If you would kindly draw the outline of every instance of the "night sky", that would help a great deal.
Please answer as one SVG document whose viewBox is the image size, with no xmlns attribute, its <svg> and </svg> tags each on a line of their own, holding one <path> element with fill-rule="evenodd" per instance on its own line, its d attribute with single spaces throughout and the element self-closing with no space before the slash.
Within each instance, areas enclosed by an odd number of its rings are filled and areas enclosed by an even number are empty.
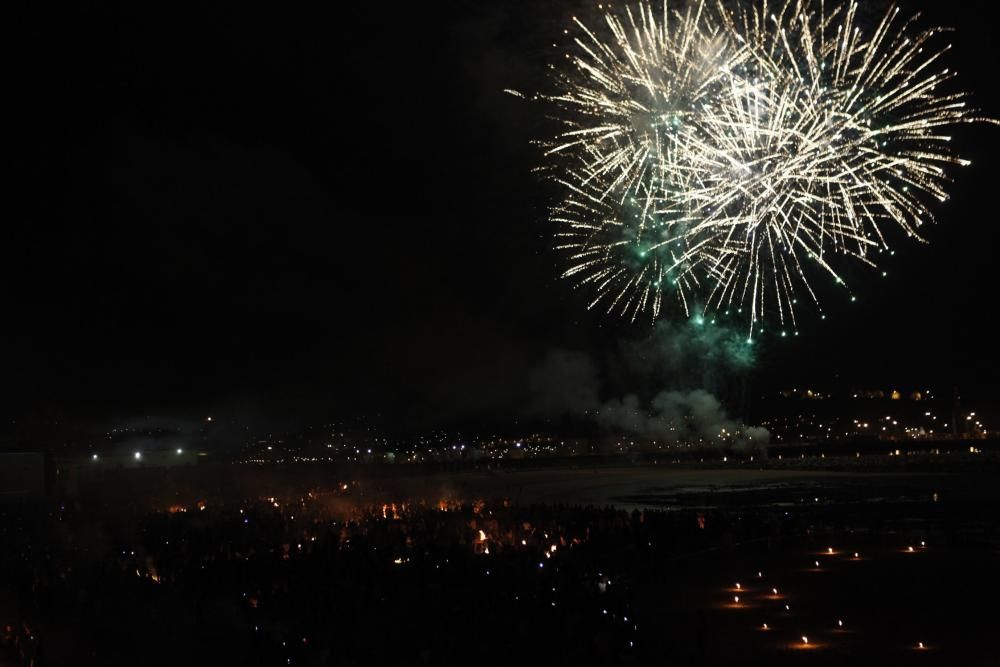
<svg viewBox="0 0 1000 667">
<path fill-rule="evenodd" d="M 585 311 L 586 297 L 562 279 L 544 213 L 553 191 L 530 171 L 541 158 L 530 142 L 544 129 L 537 109 L 502 90 L 540 90 L 554 39 L 580 2 L 327 3 L 325 12 L 275 4 L 261 8 L 200 2 L 197 11 L 147 3 L 82 3 L 57 15 L 44 6 L 23 20 L 14 61 L 13 132 L 27 150 L 13 165 L 18 174 L 0 245 L 5 302 L 3 363 L 5 413 L 99 419 L 145 412 L 307 414 L 377 412 L 415 426 L 466 420 L 503 421 L 519 411 L 531 371 L 553 348 L 572 349 L 593 357 L 596 368 L 626 340 L 648 335 L 649 322 L 630 324 Z M 997 202 L 999 128 L 972 126 L 955 133 L 957 145 L 974 166 L 960 171 L 926 247 L 897 238 L 887 280 L 872 272 L 849 273 L 860 299 L 828 299 L 826 323 L 804 311 L 798 339 L 766 341 L 753 381 L 762 391 L 790 384 L 954 387 L 983 399 L 997 399 Z M 995 25 L 981 16 L 981 3 L 929 3 L 924 22 L 957 27 L 951 60 L 978 107 L 999 117 Z"/>
</svg>

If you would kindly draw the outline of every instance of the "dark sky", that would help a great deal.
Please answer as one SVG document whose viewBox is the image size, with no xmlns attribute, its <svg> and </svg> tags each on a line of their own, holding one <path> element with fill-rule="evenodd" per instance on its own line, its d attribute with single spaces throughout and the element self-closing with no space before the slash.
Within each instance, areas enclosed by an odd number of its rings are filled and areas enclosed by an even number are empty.
<svg viewBox="0 0 1000 667">
<path fill-rule="evenodd" d="M 540 158 L 529 142 L 540 130 L 537 110 L 501 91 L 541 88 L 549 44 L 579 3 L 434 2 L 430 3 L 325 3 L 326 10 L 204 2 L 196 10 L 146 3 L 92 3 L 23 17 L 8 105 L 16 112 L 15 132 L 25 145 L 0 247 L 5 302 L 3 370 L 5 407 L 9 413 L 96 417 L 151 412 L 380 412 L 418 423 L 483 416 L 502 420 L 521 404 L 529 372 L 552 347 L 580 350 L 599 360 L 623 338 L 641 338 L 650 325 L 612 322 L 583 310 L 584 298 L 559 279 L 558 258 L 550 250 L 544 211 L 552 191 L 529 172 Z M 1000 130 L 977 125 L 956 133 L 958 146 L 975 165 L 961 172 L 926 246 L 900 244 L 888 280 L 857 274 L 858 304 L 827 303 L 828 322 L 805 316 L 799 339 L 768 344 L 755 376 L 760 387 L 799 383 L 960 385 L 965 393 L 995 396 L 1000 354 L 996 340 L 997 152 Z M 994 27 L 982 19 L 980 3 L 931 3 L 928 19 L 958 28 L 952 60 L 979 107 L 1000 117 Z"/>
</svg>

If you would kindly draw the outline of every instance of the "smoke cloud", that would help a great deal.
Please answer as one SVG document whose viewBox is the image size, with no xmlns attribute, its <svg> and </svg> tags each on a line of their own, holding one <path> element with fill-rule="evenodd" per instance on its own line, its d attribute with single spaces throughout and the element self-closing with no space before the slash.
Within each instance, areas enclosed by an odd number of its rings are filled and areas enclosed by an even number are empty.
<svg viewBox="0 0 1000 667">
<path fill-rule="evenodd" d="M 531 398 L 529 416 L 556 417 L 582 414 L 599 409 L 600 404 L 598 373 L 595 365 L 589 356 L 584 353 L 561 349 L 550 350 L 542 363 L 529 374 L 529 393 Z"/>
<path fill-rule="evenodd" d="M 719 394 L 726 393 L 738 399 L 744 390 L 743 381 L 756 362 L 755 350 L 744 334 L 705 318 L 696 317 L 684 323 L 661 322 L 644 338 L 621 341 L 606 363 L 598 364 L 587 354 L 563 349 L 552 350 L 530 374 L 529 381 L 531 400 L 530 417 L 573 418 L 593 423 L 608 433 L 634 436 L 660 443 L 697 443 L 742 451 L 756 451 L 768 443 L 769 435 L 766 429 L 750 426 L 730 416 Z"/>
<path fill-rule="evenodd" d="M 646 404 L 633 394 L 606 402 L 598 412 L 597 422 L 608 431 L 632 434 L 658 442 L 677 443 L 698 443 L 740 450 L 753 451 L 767 444 L 770 435 L 766 429 L 748 426 L 729 417 L 717 397 L 704 390 L 699 389 L 690 391 L 664 391 L 655 396 Z"/>
</svg>

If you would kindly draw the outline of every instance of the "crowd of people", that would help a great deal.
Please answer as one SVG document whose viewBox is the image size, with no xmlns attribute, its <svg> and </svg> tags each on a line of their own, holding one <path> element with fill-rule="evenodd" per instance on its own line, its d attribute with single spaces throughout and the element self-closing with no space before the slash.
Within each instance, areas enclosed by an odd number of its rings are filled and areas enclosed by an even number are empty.
<svg viewBox="0 0 1000 667">
<path fill-rule="evenodd" d="M 521 504 L 505 498 L 384 498 L 349 481 L 323 489 L 234 500 L 218 498 L 159 507 L 117 506 L 78 495 L 28 505 L 0 507 L 0 630 L 0 662 L 39 667 L 50 665 L 231 665 L 512 664 L 644 664 L 660 655 L 686 656 L 695 665 L 709 642 L 705 611 L 713 604 L 705 594 L 719 583 L 700 580 L 706 561 L 717 557 L 730 570 L 736 554 L 779 552 L 834 533 L 862 540 L 862 523 L 873 541 L 884 535 L 870 509 L 851 510 L 847 499 L 826 511 L 820 498 L 801 498 L 801 506 L 789 508 L 778 502 L 788 491 L 750 490 L 728 502 L 725 494 L 690 495 L 685 505 L 659 510 L 552 504 Z"/>
<path fill-rule="evenodd" d="M 384 664 L 396 658 L 429 665 L 453 662 L 460 656 L 473 664 L 499 664 L 519 657 L 561 665 L 582 658 L 589 664 L 627 664 L 641 653 L 645 639 L 640 577 L 650 564 L 738 541 L 779 535 L 780 527 L 759 517 L 683 512 L 622 511 L 610 508 L 566 506 L 519 506 L 501 498 L 494 502 L 453 499 L 384 503 L 352 498 L 346 484 L 325 493 L 317 490 L 292 498 L 265 496 L 238 502 L 170 506 L 156 511 L 115 513 L 66 500 L 49 507 L 5 508 L 2 560 L 10 579 L 3 645 L 24 664 L 43 665 L 57 643 L 60 655 L 77 655 L 77 664 L 135 664 L 136 656 L 146 656 L 142 664 L 236 664 L 267 665 Z"/>
</svg>

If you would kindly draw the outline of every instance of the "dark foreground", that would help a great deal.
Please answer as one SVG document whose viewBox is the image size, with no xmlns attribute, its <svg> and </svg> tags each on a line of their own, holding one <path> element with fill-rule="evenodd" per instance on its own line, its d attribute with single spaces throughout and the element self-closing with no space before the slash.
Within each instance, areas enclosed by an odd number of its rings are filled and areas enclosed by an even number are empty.
<svg viewBox="0 0 1000 667">
<path fill-rule="evenodd" d="M 47 665 L 361 665 L 395 664 L 694 665 L 996 665 L 995 605 L 1000 603 L 1000 499 L 991 467 L 963 467 L 957 472 L 882 475 L 658 469 L 528 472 L 399 480 L 331 479 L 306 491 L 281 484 L 248 497 L 178 496 L 173 505 L 147 506 L 127 480 L 103 479 L 98 487 L 81 486 L 40 503 L 1 508 L 0 663 Z"/>
</svg>

